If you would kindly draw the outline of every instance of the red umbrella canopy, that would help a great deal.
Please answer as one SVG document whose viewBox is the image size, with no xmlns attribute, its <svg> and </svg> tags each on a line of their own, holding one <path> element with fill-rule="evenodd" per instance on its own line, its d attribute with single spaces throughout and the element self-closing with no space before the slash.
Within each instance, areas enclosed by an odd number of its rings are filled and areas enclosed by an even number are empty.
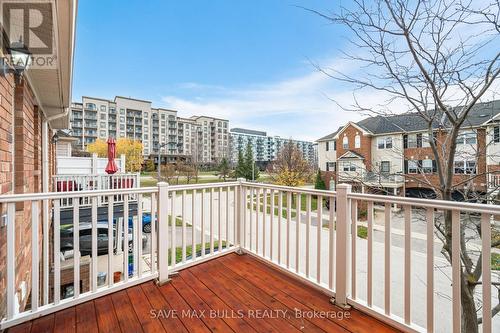
<svg viewBox="0 0 500 333">
<path fill-rule="evenodd" d="M 117 172 L 118 168 L 115 162 L 116 154 L 116 144 L 114 139 L 110 137 L 107 141 L 108 145 L 108 163 L 105 169 L 105 172 L 109 174 L 113 174 Z"/>
</svg>

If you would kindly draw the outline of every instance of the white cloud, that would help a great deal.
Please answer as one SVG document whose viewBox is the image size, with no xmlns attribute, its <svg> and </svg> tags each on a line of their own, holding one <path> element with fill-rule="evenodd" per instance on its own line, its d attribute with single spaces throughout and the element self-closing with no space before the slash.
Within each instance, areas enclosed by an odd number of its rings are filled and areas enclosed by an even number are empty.
<svg viewBox="0 0 500 333">
<path fill-rule="evenodd" d="M 272 83 L 253 85 L 242 88 L 234 88 L 201 84 L 192 82 L 184 83 L 178 86 L 188 98 L 171 95 L 162 97 L 162 101 L 171 109 L 179 110 L 180 116 L 206 115 L 229 119 L 231 127 L 241 127 L 266 131 L 271 135 L 307 140 L 315 140 L 334 131 L 340 126 L 349 121 L 356 121 L 367 115 L 342 110 L 333 100 L 345 107 L 352 105 L 355 97 L 363 106 L 371 106 L 385 104 L 389 97 L 387 93 L 373 90 L 353 91 L 351 87 L 334 80 L 315 70 L 312 65 L 308 65 L 310 72 L 302 76 L 287 79 Z M 344 72 L 352 72 L 357 70 L 354 63 L 336 59 L 329 62 L 323 62 L 323 68 L 331 68 Z M 390 106 L 392 112 L 397 113 L 407 111 L 408 107 L 404 101 L 394 101 Z M 490 99 L 495 96 L 494 92 L 498 90 L 498 86 L 493 88 L 485 99 Z"/>
<path fill-rule="evenodd" d="M 231 127 L 243 127 L 261 130 L 266 130 L 269 134 L 300 139 L 315 140 L 324 135 L 335 130 L 339 126 L 349 120 L 360 119 L 359 115 L 343 111 L 327 97 L 339 98 L 346 104 L 352 100 L 352 94 L 341 90 L 338 83 L 319 72 L 314 70 L 311 65 L 307 65 L 311 71 L 305 75 L 267 84 L 253 85 L 243 88 L 233 89 L 226 87 L 204 85 L 191 82 L 180 84 L 179 88 L 190 91 L 193 97 L 185 98 L 173 95 L 165 96 L 161 100 L 170 108 L 178 110 L 181 116 L 199 115 L 209 115 L 229 119 Z M 330 62 L 329 67 L 346 70 L 349 65 L 341 61 Z"/>
</svg>

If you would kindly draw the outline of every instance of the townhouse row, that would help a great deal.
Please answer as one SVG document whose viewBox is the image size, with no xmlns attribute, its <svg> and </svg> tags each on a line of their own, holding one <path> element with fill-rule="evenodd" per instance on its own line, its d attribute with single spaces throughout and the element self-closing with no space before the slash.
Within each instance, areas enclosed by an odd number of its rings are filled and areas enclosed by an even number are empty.
<svg viewBox="0 0 500 333">
<path fill-rule="evenodd" d="M 436 140 L 440 157 L 446 150 L 448 138 L 446 124 L 434 123 L 430 132 L 427 125 L 416 112 L 397 115 L 369 117 L 358 122 L 349 122 L 334 132 L 318 140 L 318 165 L 329 188 L 334 189 L 338 183 L 351 183 L 355 191 L 422 197 L 434 197 L 439 184 L 436 161 L 429 140 Z M 486 194 L 492 197 L 498 193 L 500 178 L 497 174 L 500 168 L 500 99 L 490 102 L 477 104 L 471 111 L 463 125 L 457 139 L 457 147 L 453 165 L 449 166 L 453 171 L 454 196 L 459 199 L 472 194 Z"/>
</svg>

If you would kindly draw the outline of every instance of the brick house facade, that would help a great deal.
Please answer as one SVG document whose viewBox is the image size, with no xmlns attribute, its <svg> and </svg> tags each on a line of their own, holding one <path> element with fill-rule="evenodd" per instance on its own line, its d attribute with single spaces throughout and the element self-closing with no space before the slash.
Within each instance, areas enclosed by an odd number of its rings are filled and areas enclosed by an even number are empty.
<svg viewBox="0 0 500 333">
<path fill-rule="evenodd" d="M 417 196 L 433 192 L 439 185 L 435 157 L 429 142 L 429 135 L 424 123 L 415 112 L 387 117 L 380 116 L 368 118 L 355 123 L 349 123 L 341 127 L 336 131 L 318 140 L 318 152 L 319 168 L 328 187 L 331 179 L 338 183 L 352 183 L 353 190 L 400 195 Z M 500 187 L 500 176 L 496 175 L 500 170 L 500 100 L 476 105 L 459 134 L 454 163 L 451 167 L 454 173 L 453 182 L 456 191 L 462 193 L 469 192 L 496 195 Z M 345 169 L 341 163 L 346 156 L 351 159 L 356 158 L 357 154 L 363 161 L 363 169 L 354 177 L 351 171 L 351 178 L 340 176 Z M 436 125 L 432 130 L 432 140 L 436 140 L 439 147 L 449 145 L 446 127 Z M 355 140 L 356 135 L 360 136 L 357 147 Z M 344 148 L 346 141 L 349 145 Z M 492 180 L 496 181 L 494 186 Z"/>
<path fill-rule="evenodd" d="M 50 182 L 55 170 L 55 145 L 52 141 L 52 137 L 56 130 L 68 128 L 69 122 L 68 114 L 71 98 L 71 88 L 76 16 L 76 1 L 70 0 L 51 3 L 53 16 L 53 29 L 46 29 L 37 33 L 47 35 L 41 37 L 53 38 L 55 61 L 50 68 L 40 67 L 34 59 L 39 55 L 29 50 L 29 45 L 24 45 L 30 52 L 33 63 L 20 75 L 12 71 L 9 55 L 9 32 L 0 29 L 1 46 L 0 57 L 8 70 L 0 70 L 0 196 L 12 194 L 33 193 L 51 190 Z M 20 202 L 15 205 L 15 217 L 13 222 L 7 221 L 7 204 L 0 204 L 0 316 L 4 317 L 7 305 L 5 299 L 7 272 L 14 269 L 14 280 L 17 297 L 15 301 L 15 311 L 24 309 L 30 301 L 32 254 L 32 205 L 28 202 Z M 40 266 L 50 260 L 50 253 L 43 253 L 41 239 L 45 215 L 50 226 L 51 216 L 49 207 L 39 203 L 39 240 Z M 7 247 L 7 223 L 15 223 L 14 267 L 7 267 L 6 259 Z M 43 292 L 43 284 L 40 282 L 40 292 Z M 40 279 L 44 276 L 40 268 Z"/>
</svg>

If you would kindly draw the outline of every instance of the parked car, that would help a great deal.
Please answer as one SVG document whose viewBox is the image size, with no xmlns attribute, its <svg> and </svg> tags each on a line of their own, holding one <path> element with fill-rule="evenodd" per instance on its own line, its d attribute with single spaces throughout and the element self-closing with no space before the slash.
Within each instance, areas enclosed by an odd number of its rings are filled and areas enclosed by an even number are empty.
<svg viewBox="0 0 500 333">
<path fill-rule="evenodd" d="M 88 255 L 92 253 L 92 223 L 80 223 L 79 228 L 79 241 L 80 253 L 83 255 Z M 108 254 L 108 224 L 104 221 L 98 221 L 97 226 L 97 249 L 98 255 Z M 61 252 L 67 251 L 73 249 L 73 226 L 60 230 L 60 246 Z M 132 229 L 128 228 L 128 251 L 130 254 L 133 250 L 133 240 Z M 118 241 L 116 227 L 113 227 L 113 248 L 116 253 Z M 142 242 L 146 239 L 143 235 Z"/>
<path fill-rule="evenodd" d="M 143 213 L 142 218 L 142 231 L 145 233 L 151 233 L 151 214 L 149 213 Z M 129 228 L 132 228 L 133 226 L 133 218 L 131 217 L 129 217 Z"/>
<path fill-rule="evenodd" d="M 149 213 L 143 213 L 142 220 L 142 231 L 145 233 L 151 233 L 151 214 Z M 133 227 L 133 216 L 129 216 L 128 222 L 128 226 L 131 230 Z M 113 220 L 115 226 L 117 222 L 117 221 L 117 219 L 116 219 Z M 102 221 L 105 223 L 108 223 L 104 221 Z"/>
</svg>

